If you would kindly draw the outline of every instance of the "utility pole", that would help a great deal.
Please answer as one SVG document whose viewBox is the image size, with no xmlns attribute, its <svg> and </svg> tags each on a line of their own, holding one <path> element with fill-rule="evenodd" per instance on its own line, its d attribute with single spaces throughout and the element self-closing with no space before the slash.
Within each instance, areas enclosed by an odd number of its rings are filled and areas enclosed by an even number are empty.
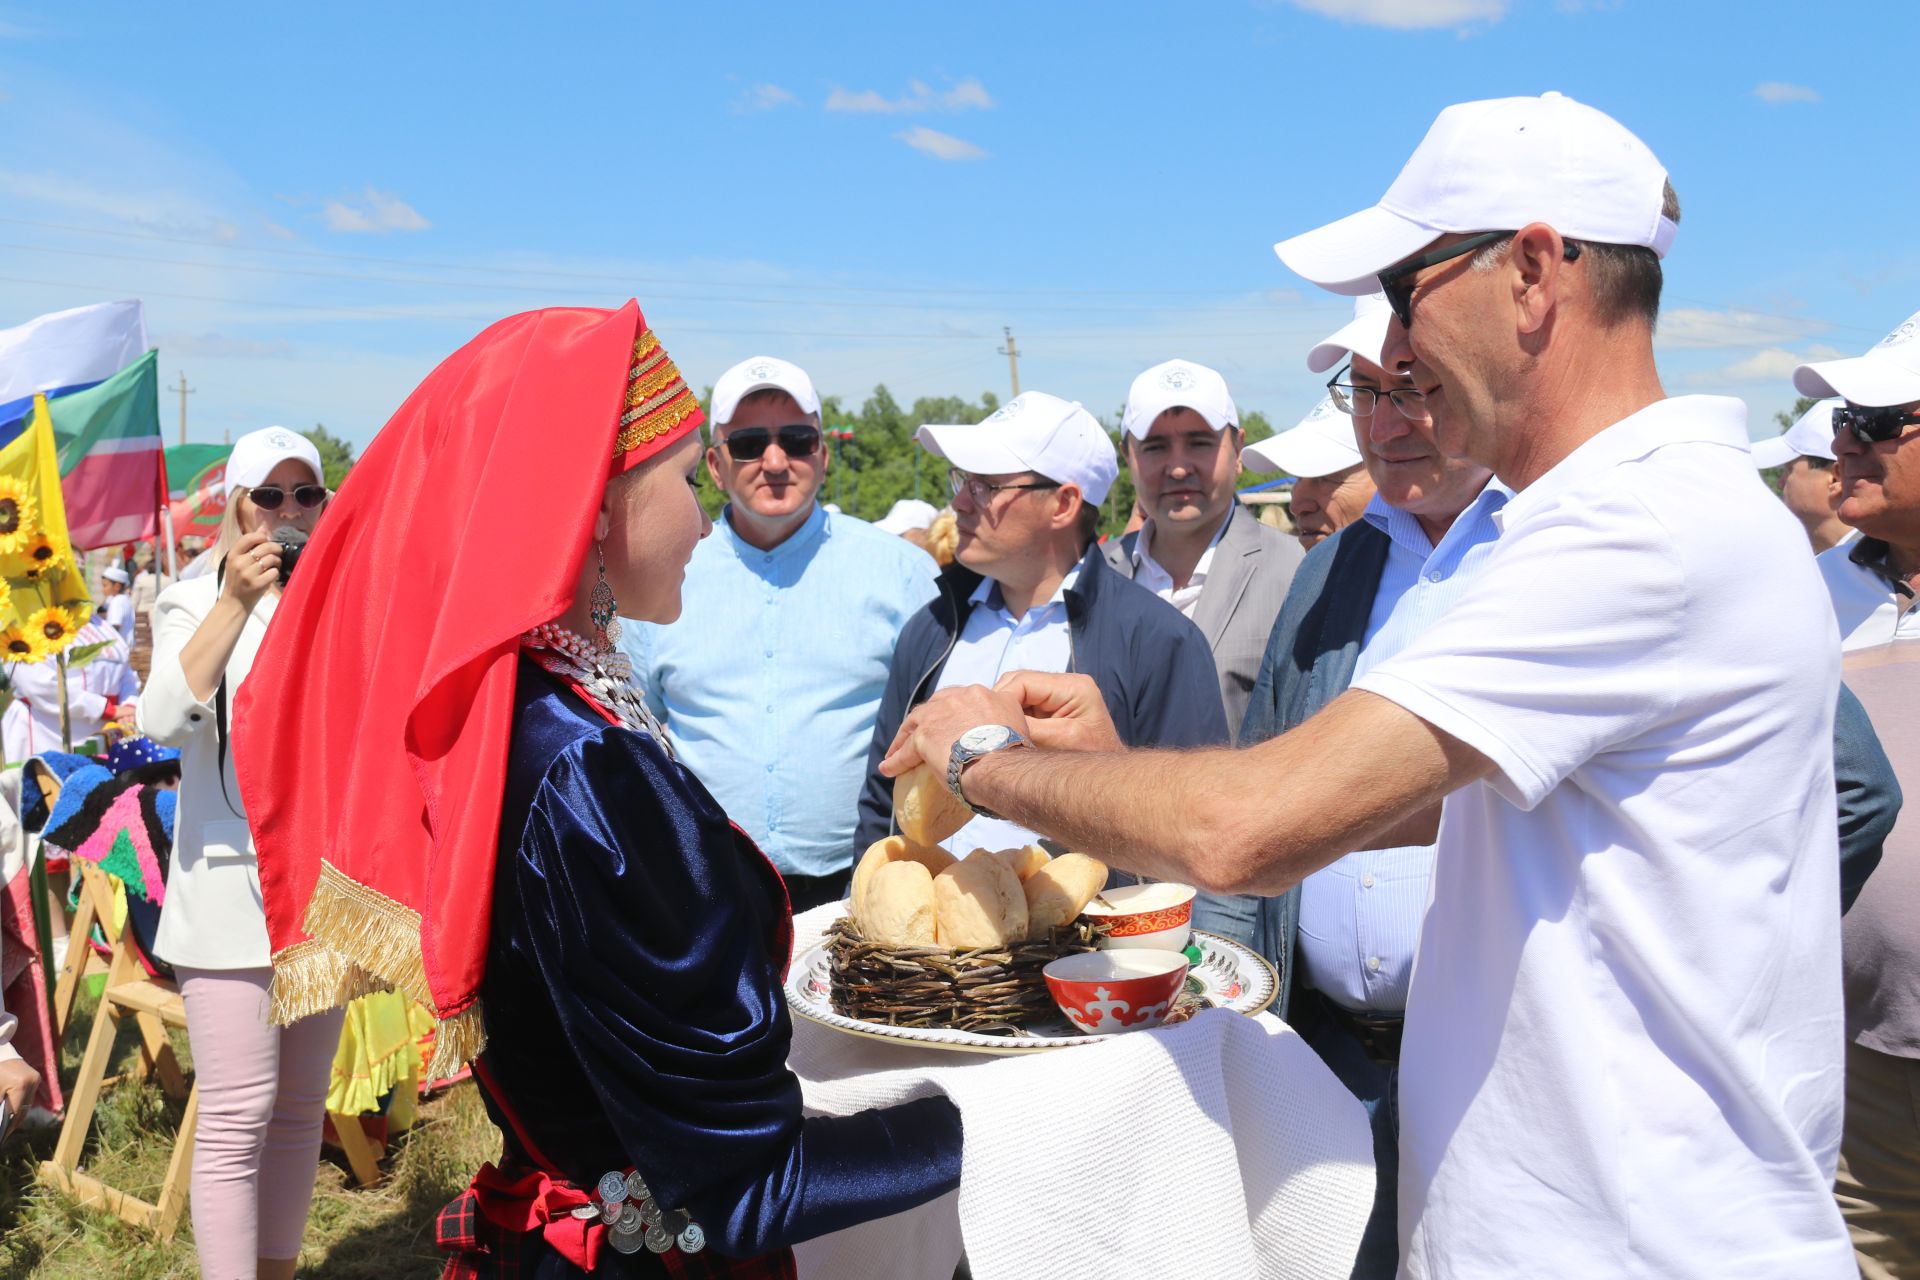
<svg viewBox="0 0 1920 1280">
<path fill-rule="evenodd" d="M 1007 356 L 1009 360 L 1012 395 L 1017 398 L 1021 392 L 1018 373 L 1018 361 L 1019 353 L 1016 342 L 1009 326 L 1002 328 L 1006 338 L 1006 344 L 998 349 L 999 353 Z"/>
<path fill-rule="evenodd" d="M 179 443 L 183 445 L 187 443 L 187 404 L 186 397 L 195 390 L 188 386 L 184 371 L 180 375 L 180 382 L 178 388 L 169 388 L 178 391 L 180 398 L 180 411 L 179 426 L 180 436 Z"/>
</svg>

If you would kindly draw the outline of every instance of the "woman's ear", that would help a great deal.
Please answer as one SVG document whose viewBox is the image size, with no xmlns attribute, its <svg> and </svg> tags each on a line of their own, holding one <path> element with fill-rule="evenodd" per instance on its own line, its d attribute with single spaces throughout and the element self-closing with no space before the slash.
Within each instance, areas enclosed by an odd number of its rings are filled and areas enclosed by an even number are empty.
<svg viewBox="0 0 1920 1280">
<path fill-rule="evenodd" d="M 604 541 L 610 534 L 612 523 L 610 504 L 612 497 L 610 485 L 609 490 L 603 498 L 595 517 L 593 537 L 597 541 Z"/>
</svg>

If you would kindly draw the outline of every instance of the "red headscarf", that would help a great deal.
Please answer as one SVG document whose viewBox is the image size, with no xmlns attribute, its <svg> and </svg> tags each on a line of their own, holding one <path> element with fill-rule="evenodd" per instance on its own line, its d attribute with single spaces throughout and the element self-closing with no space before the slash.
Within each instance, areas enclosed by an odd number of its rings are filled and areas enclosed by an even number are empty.
<svg viewBox="0 0 1920 1280">
<path fill-rule="evenodd" d="M 440 1021 L 434 1067 L 444 1074 L 483 1045 L 477 998 L 483 976 L 520 634 L 569 610 L 608 477 L 662 450 L 704 421 L 698 403 L 631 302 L 616 311 L 567 307 L 526 313 L 496 323 L 436 368 L 376 437 L 333 501 L 305 551 L 234 707 L 234 759 L 255 842 L 273 956 L 275 1020 L 291 1021 L 388 985 L 427 1005 Z"/>
</svg>

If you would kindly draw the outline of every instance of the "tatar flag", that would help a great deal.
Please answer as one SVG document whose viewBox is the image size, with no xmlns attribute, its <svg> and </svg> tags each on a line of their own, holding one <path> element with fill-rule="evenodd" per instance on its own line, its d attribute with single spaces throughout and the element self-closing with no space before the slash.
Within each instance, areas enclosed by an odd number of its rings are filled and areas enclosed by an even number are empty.
<svg viewBox="0 0 1920 1280">
<path fill-rule="evenodd" d="M 149 351 L 131 365 L 95 387 L 49 401 L 72 544 L 79 549 L 112 546 L 158 535 L 160 509 L 165 505 L 167 489 L 158 413 L 157 351 Z"/>
<path fill-rule="evenodd" d="M 54 403 L 65 396 L 99 384 L 133 363 L 148 349 L 141 301 L 128 300 L 87 306 L 41 316 L 22 325 L 0 331 L 0 446 L 12 440 L 31 408 L 34 394 L 43 393 Z"/>
<path fill-rule="evenodd" d="M 167 448 L 165 456 L 169 488 L 172 534 L 176 542 L 190 535 L 211 538 L 217 533 L 224 513 L 226 501 L 224 478 L 226 463 L 232 451 L 232 445 L 190 443 Z"/>
</svg>

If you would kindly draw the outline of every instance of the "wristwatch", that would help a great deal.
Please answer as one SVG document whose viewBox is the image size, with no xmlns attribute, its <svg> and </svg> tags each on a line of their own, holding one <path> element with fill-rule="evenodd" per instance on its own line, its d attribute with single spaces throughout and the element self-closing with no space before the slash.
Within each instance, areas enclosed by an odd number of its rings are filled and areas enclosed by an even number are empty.
<svg viewBox="0 0 1920 1280">
<path fill-rule="evenodd" d="M 961 788 L 962 772 L 966 765 L 986 754 L 1011 747 L 1030 747 L 1030 743 L 1016 731 L 1005 725 L 982 725 L 966 731 L 954 743 L 950 751 L 946 782 L 953 795 L 977 814 L 991 819 L 1000 816 L 968 800 Z"/>
</svg>

